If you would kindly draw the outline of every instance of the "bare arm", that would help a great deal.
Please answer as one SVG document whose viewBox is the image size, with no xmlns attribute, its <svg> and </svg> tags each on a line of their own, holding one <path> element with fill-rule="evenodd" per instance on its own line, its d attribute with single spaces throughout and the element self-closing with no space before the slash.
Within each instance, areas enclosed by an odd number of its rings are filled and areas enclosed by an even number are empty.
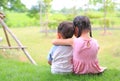
<svg viewBox="0 0 120 81">
<path fill-rule="evenodd" d="M 47 62 L 49 63 L 47 64 L 52 65 L 52 62 L 50 61 Z"/>
<path fill-rule="evenodd" d="M 67 39 L 57 39 L 53 40 L 52 44 L 53 43 L 55 45 L 69 45 L 73 46 L 73 39 L 71 38 Z"/>
</svg>

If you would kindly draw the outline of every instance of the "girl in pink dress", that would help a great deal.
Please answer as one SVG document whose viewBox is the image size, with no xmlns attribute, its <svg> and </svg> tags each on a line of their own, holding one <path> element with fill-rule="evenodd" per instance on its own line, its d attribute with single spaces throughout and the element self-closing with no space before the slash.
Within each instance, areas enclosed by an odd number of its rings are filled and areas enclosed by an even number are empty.
<svg viewBox="0 0 120 81">
<path fill-rule="evenodd" d="M 73 48 L 73 72 L 76 74 L 87 74 L 91 73 L 94 74 L 103 72 L 106 68 L 107 67 L 100 67 L 98 63 L 97 57 L 98 49 L 99 51 L 99 46 L 97 42 L 97 39 L 96 41 L 93 37 L 92 39 L 91 25 L 88 17 L 84 16 L 77 16 L 73 21 L 75 32 L 75 36 L 78 38 L 71 39 L 73 38 L 67 39 L 55 39 L 53 42 L 53 44 L 58 45 L 71 45 Z"/>
</svg>

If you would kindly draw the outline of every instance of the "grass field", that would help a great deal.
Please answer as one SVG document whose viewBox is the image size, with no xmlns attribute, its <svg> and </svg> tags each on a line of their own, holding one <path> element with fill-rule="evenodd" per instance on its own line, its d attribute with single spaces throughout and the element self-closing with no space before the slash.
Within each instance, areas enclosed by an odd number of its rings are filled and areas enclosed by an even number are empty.
<svg viewBox="0 0 120 81">
<path fill-rule="evenodd" d="M 38 27 L 31 27 L 27 28 L 11 28 L 11 29 L 13 32 L 22 43 L 25 46 L 27 46 L 27 50 L 33 58 L 37 63 L 38 65 L 36 66 L 31 64 L 24 54 L 19 50 L 0 50 L 0 81 L 119 81 L 120 77 L 120 49 L 119 45 L 120 45 L 119 39 L 120 35 L 120 30 L 109 30 L 106 35 L 102 35 L 102 33 L 103 31 L 98 30 L 94 30 L 93 33 L 93 37 L 97 39 L 100 45 L 100 48 L 98 56 L 99 61 L 100 65 L 108 67 L 108 68 L 103 74 L 97 75 L 76 75 L 72 74 L 66 75 L 52 75 L 50 72 L 50 67 L 47 63 L 47 55 L 52 45 L 51 42 L 56 36 L 56 34 L 54 33 L 48 33 L 50 34 L 46 37 L 44 33 L 40 33 L 40 28 Z M 2 30 L 0 27 L 0 37 L 2 36 L 4 41 L 0 42 L 0 46 L 8 45 L 7 44 Z M 12 38 L 10 38 L 11 44 L 12 46 L 16 45 Z"/>
</svg>

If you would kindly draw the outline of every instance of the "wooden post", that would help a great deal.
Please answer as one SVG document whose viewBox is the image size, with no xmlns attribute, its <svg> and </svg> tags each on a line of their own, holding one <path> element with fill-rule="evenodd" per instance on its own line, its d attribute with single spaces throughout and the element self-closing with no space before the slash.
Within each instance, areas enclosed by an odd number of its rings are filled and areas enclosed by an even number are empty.
<svg viewBox="0 0 120 81">
<path fill-rule="evenodd" d="M 8 35 L 4 27 L 3 26 L 3 30 L 5 34 L 6 40 L 8 44 L 9 48 L 11 46 L 8 36 Z"/>
<path fill-rule="evenodd" d="M 3 28 L 5 28 L 5 29 L 12 37 L 16 42 L 18 45 L 18 46 L 23 47 L 24 47 L 22 44 L 17 38 L 10 30 L 8 27 L 0 17 L 0 22 Z M 23 48 L 21 48 L 22 50 L 30 61 L 31 63 L 37 65 L 36 63 L 32 58 L 28 52 Z"/>
</svg>

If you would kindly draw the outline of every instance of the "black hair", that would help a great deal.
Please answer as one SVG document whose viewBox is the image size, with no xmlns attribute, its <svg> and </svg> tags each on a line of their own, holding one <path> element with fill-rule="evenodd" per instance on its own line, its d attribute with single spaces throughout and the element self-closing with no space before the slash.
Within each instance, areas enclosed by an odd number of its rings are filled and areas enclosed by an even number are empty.
<svg viewBox="0 0 120 81">
<path fill-rule="evenodd" d="M 71 38 L 72 38 L 72 37 L 74 33 L 73 23 L 68 21 L 64 21 L 60 23 L 58 27 L 58 33 L 60 33 L 64 39 Z"/>
<path fill-rule="evenodd" d="M 78 36 L 76 37 L 80 37 L 83 30 L 87 30 L 86 29 L 90 31 L 90 37 L 92 37 L 92 34 L 90 21 L 88 17 L 86 16 L 78 16 L 74 18 L 73 22 L 74 28 L 77 27 L 78 27 L 79 31 L 78 32 Z"/>
</svg>

